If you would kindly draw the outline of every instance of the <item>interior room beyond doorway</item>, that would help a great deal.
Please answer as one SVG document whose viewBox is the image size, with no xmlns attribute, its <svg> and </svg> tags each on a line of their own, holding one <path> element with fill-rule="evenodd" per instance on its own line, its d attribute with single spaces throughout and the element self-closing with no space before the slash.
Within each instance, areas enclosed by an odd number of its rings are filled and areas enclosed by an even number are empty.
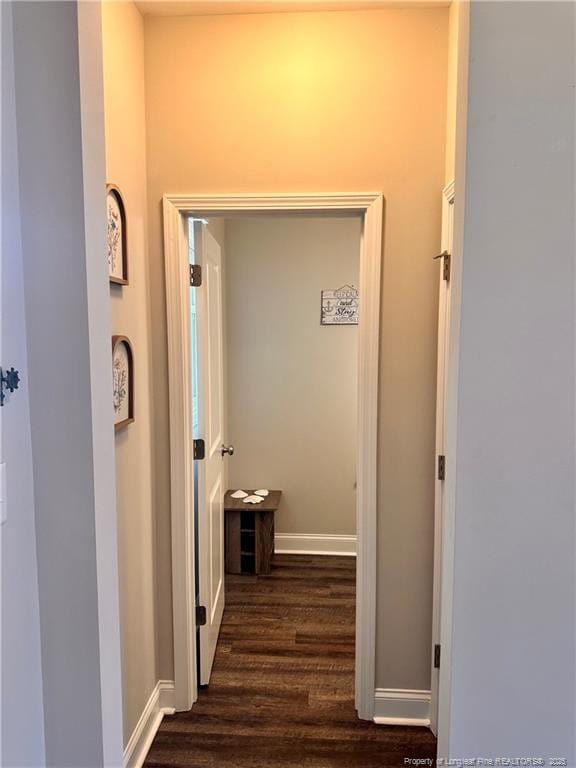
<svg viewBox="0 0 576 768">
<path fill-rule="evenodd" d="M 206 617 L 198 627 L 197 642 L 198 679 L 201 685 L 209 685 L 225 603 L 224 574 L 265 575 L 275 568 L 274 551 L 287 554 L 356 556 L 357 399 L 360 243 L 363 223 L 360 216 L 294 216 L 221 219 L 190 219 L 188 233 L 190 263 L 193 276 L 190 297 L 192 428 L 194 443 L 194 507 L 196 604 Z"/>
<path fill-rule="evenodd" d="M 229 461 L 228 488 L 281 488 L 282 502 L 275 521 L 277 552 L 356 554 L 357 313 L 336 315 L 357 302 L 355 294 L 358 288 L 361 217 L 271 217 L 232 218 L 225 223 L 224 260 L 225 310 L 226 432 L 236 451 Z M 325 295 L 324 318 L 320 303 Z"/>
</svg>

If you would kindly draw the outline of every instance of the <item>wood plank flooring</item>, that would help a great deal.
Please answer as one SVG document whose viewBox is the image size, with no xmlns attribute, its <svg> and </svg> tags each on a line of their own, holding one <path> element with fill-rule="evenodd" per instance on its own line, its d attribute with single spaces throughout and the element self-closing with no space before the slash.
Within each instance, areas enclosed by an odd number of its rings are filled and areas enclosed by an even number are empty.
<svg viewBox="0 0 576 768">
<path fill-rule="evenodd" d="M 404 757 L 435 758 L 436 744 L 433 735 L 425 728 L 380 726 L 357 719 L 354 707 L 354 659 L 355 559 L 350 557 L 275 555 L 271 575 L 226 577 L 226 607 L 209 688 L 201 690 L 192 711 L 165 718 L 147 757 L 145 768 L 376 768 L 404 765 Z"/>
</svg>

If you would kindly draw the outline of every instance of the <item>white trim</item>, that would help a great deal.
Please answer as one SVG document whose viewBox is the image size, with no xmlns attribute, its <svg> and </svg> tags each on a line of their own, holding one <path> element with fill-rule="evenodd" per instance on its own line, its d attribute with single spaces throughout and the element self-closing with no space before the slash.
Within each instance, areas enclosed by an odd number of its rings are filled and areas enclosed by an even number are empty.
<svg viewBox="0 0 576 768">
<path fill-rule="evenodd" d="M 319 212 L 328 211 L 357 211 L 365 214 L 373 206 L 383 202 L 383 195 L 378 192 L 359 193 L 280 194 L 244 195 L 164 195 L 164 202 L 173 205 L 180 213 L 202 213 L 204 217 L 242 212 L 258 214 L 267 211 L 291 211 L 295 212 L 314 210 Z"/>
<path fill-rule="evenodd" d="M 430 691 L 424 690 L 392 689 L 376 689 L 374 693 L 374 720 L 375 724 L 392 725 L 417 726 L 429 727 L 430 723 L 430 702 L 431 696 Z"/>
<path fill-rule="evenodd" d="M 197 697 L 196 662 L 195 584 L 194 563 L 194 502 L 192 469 L 193 463 L 193 448 L 190 433 L 183 425 L 191 424 L 192 405 L 188 374 L 190 370 L 189 288 L 188 249 L 183 217 L 169 199 L 164 198 L 164 239 L 167 313 L 170 427 L 171 514 L 172 546 L 172 580 L 173 602 L 175 705 L 178 711 L 188 711 Z"/>
<path fill-rule="evenodd" d="M 124 751 L 123 764 L 124 768 L 141 768 L 164 716 L 175 712 L 174 703 L 174 683 L 170 681 L 158 681 L 132 733 Z"/>
<path fill-rule="evenodd" d="M 160 680 L 157 685 L 159 696 L 159 706 L 165 715 L 168 714 L 173 714 L 176 712 L 175 703 L 175 689 L 174 682 L 170 680 Z"/>
<path fill-rule="evenodd" d="M 457 82 L 456 144 L 453 237 L 451 272 L 450 332 L 448 342 L 448 359 L 446 371 L 445 432 L 446 478 L 444 482 L 442 516 L 442 552 L 440 586 L 440 612 L 441 662 L 438 685 L 437 724 L 437 757 L 446 760 L 450 753 L 450 730 L 452 687 L 452 649 L 456 506 L 456 481 L 459 356 L 462 293 L 467 129 L 470 8 L 470 0 L 461 0 L 459 4 Z"/>
<path fill-rule="evenodd" d="M 439 669 L 434 667 L 434 646 L 442 644 L 440 631 L 442 552 L 443 509 L 444 499 L 444 482 L 437 478 L 435 482 L 434 526 L 433 583 L 431 665 L 431 684 L 430 729 L 437 736 L 438 712 Z M 435 455 L 446 455 L 445 426 L 445 413 L 446 409 L 448 354 L 450 327 L 451 293 L 450 281 L 443 280 L 442 265 L 439 270 L 438 336 L 437 359 L 436 414 Z M 442 220 L 441 251 L 453 252 L 453 228 L 454 180 L 444 187 L 442 195 Z"/>
<path fill-rule="evenodd" d="M 383 198 L 380 194 L 366 210 L 362 237 L 360 275 L 360 293 L 362 304 L 358 329 L 358 423 L 357 442 L 358 446 L 357 467 L 357 559 L 356 632 L 355 674 L 355 699 L 359 717 L 370 720 L 373 716 L 373 691 L 375 683 L 377 547 L 377 506 L 379 361 L 381 273 L 382 250 Z"/>
<path fill-rule="evenodd" d="M 296 534 L 276 533 L 274 537 L 275 545 L 275 553 L 281 554 L 328 555 L 356 556 L 357 540 L 356 535 L 333 535 L 311 534 Z"/>
<path fill-rule="evenodd" d="M 190 334 L 188 304 L 189 277 L 187 243 L 183 225 L 184 214 L 209 215 L 257 214 L 269 211 L 320 212 L 336 211 L 357 213 L 363 216 L 359 282 L 362 307 L 358 329 L 358 357 L 357 564 L 356 627 L 356 705 L 359 717 L 372 720 L 374 705 L 376 611 L 377 434 L 381 274 L 382 248 L 383 196 L 379 192 L 358 193 L 239 195 L 165 195 L 163 201 L 167 315 L 170 422 L 172 554 L 175 684 L 175 705 L 178 710 L 189 710 L 197 695 L 194 603 L 195 589 L 193 568 L 194 550 L 192 475 L 193 468 L 190 423 L 189 348 Z"/>
</svg>

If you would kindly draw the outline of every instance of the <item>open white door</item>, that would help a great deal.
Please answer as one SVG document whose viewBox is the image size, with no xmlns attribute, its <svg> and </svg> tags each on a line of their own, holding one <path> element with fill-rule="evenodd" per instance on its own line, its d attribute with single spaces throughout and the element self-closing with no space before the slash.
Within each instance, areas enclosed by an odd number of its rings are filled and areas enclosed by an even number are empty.
<svg viewBox="0 0 576 768">
<path fill-rule="evenodd" d="M 453 237 L 454 184 L 452 183 L 443 190 L 442 209 L 442 227 L 440 263 L 439 312 L 437 366 L 436 448 L 435 518 L 434 531 L 434 567 L 433 600 L 432 655 L 430 725 L 433 734 L 437 735 L 438 717 L 439 667 L 441 659 L 440 612 L 440 587 L 442 552 L 442 528 L 444 479 L 446 384 L 446 374 L 448 362 L 448 343 L 450 332 L 450 265 Z"/>
<path fill-rule="evenodd" d="M 223 503 L 225 488 L 225 468 L 222 450 L 224 434 L 223 421 L 224 409 L 223 358 L 222 271 L 220 246 L 202 221 L 194 221 L 195 260 L 202 270 L 201 286 L 190 289 L 196 291 L 197 313 L 197 334 L 198 438 L 204 440 L 205 458 L 196 461 L 196 495 L 198 570 L 198 591 L 200 603 L 206 610 L 206 621 L 199 632 L 200 685 L 208 685 L 224 608 L 224 516 Z"/>
</svg>

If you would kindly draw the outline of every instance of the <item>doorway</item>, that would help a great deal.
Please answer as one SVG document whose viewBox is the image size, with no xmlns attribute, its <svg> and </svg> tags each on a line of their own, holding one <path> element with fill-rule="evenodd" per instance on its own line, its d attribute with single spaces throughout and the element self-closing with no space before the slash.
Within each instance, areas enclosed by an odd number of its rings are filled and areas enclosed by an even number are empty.
<svg viewBox="0 0 576 768">
<path fill-rule="evenodd" d="M 376 467 L 380 297 L 383 197 L 380 193 L 354 194 L 301 195 L 258 197 L 217 196 L 213 197 L 175 196 L 163 198 L 168 324 L 170 418 L 171 426 L 171 469 L 175 704 L 179 711 L 190 709 L 198 694 L 199 681 L 196 668 L 196 588 L 193 564 L 196 544 L 194 532 L 194 446 L 189 426 L 192 422 L 191 370 L 189 241 L 187 223 L 190 216 L 205 218 L 212 216 L 313 213 L 328 214 L 339 213 L 360 216 L 362 223 L 359 288 L 363 303 L 358 325 L 357 504 L 357 565 L 356 624 L 355 703 L 359 718 L 372 720 L 374 709 L 376 547 Z"/>
<path fill-rule="evenodd" d="M 263 583 L 279 560 L 270 553 L 283 554 L 286 567 L 302 556 L 331 556 L 356 557 L 356 456 L 358 288 L 361 216 L 292 214 L 189 220 L 190 255 L 199 278 L 190 290 L 192 307 L 199 306 L 198 323 L 191 313 L 192 349 L 198 349 L 199 361 L 193 364 L 193 402 L 200 402 L 193 422 L 201 425 L 196 438 L 203 441 L 195 466 L 197 552 L 196 586 L 205 622 L 198 631 L 200 685 L 208 684 L 222 617 L 224 569 L 227 583 L 242 585 L 232 575 L 260 575 Z M 302 616 L 307 618 L 304 566 L 293 587 L 303 588 Z M 346 583 L 342 587 L 354 606 L 353 587 Z M 244 616 L 249 624 L 258 619 L 256 608 Z M 223 517 L 225 524 L 225 548 L 222 535 Z M 348 622 L 354 630 L 353 612 Z"/>
</svg>

